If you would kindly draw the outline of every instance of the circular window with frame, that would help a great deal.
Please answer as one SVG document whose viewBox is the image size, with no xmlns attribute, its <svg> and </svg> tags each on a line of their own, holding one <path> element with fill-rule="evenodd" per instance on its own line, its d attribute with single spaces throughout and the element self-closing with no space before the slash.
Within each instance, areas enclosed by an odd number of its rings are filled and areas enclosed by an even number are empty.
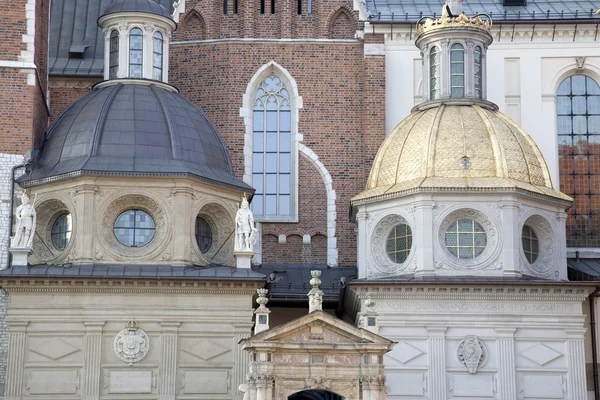
<svg viewBox="0 0 600 400">
<path fill-rule="evenodd" d="M 115 221 L 113 230 L 116 238 L 122 244 L 127 247 L 142 247 L 151 242 L 154 237 L 155 231 L 155 223 L 152 217 L 144 211 L 139 209 L 131 209 L 125 211 L 119 215 Z"/>
<path fill-rule="evenodd" d="M 484 228 L 477 221 L 470 219 L 459 219 L 451 224 L 445 232 L 445 245 L 449 252 L 454 256 L 460 259 L 474 259 L 482 254 L 487 245 L 487 235 Z"/>
<path fill-rule="evenodd" d="M 397 214 L 383 216 L 376 224 L 371 234 L 370 244 L 372 260 L 371 267 L 373 270 L 372 276 L 378 276 L 395 275 L 401 273 L 407 269 L 412 272 L 416 269 L 416 264 L 413 265 L 414 255 L 414 251 L 413 231 L 407 220 L 403 217 Z"/>
<path fill-rule="evenodd" d="M 536 234 L 534 229 L 528 225 L 524 225 L 522 231 L 521 236 L 521 240 L 523 252 L 529 264 L 534 264 L 538 257 L 539 253 L 539 241 Z"/>
<path fill-rule="evenodd" d="M 196 242 L 201 253 L 204 254 L 208 252 L 211 249 L 213 241 L 213 235 L 212 230 L 209 223 L 201 216 L 197 216 L 195 224 L 195 232 Z"/>
<path fill-rule="evenodd" d="M 560 274 L 559 271 L 559 254 L 556 235 L 552 226 L 549 222 L 550 218 L 537 214 L 533 214 L 525 219 L 521 232 L 521 265 L 534 276 L 558 278 Z"/>
<path fill-rule="evenodd" d="M 70 240 L 72 231 L 72 221 L 71 214 L 67 212 L 60 215 L 55 219 L 52 225 L 51 232 L 51 241 L 54 248 L 59 251 L 64 251 L 66 248 Z"/>
<path fill-rule="evenodd" d="M 386 252 L 391 261 L 397 264 L 403 264 L 409 256 L 412 245 L 412 231 L 409 225 L 402 222 L 401 224 L 395 225 L 390 231 L 387 238 L 386 248 Z"/>
</svg>

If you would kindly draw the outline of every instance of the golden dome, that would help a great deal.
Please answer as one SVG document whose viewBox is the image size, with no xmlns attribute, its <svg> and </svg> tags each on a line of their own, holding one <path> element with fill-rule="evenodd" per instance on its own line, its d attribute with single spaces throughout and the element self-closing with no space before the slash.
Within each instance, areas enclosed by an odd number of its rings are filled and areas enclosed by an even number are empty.
<svg viewBox="0 0 600 400">
<path fill-rule="evenodd" d="M 500 112 L 494 104 L 486 101 L 453 100 L 424 103 L 416 107 L 413 112 L 393 129 L 380 148 L 373 164 L 365 191 L 352 199 L 354 205 L 375 198 L 397 197 L 417 191 L 453 190 L 481 191 L 492 189 L 496 191 L 522 190 L 569 201 L 573 199 L 553 188 L 548 168 L 540 151 L 531 137 L 515 122 Z"/>
</svg>

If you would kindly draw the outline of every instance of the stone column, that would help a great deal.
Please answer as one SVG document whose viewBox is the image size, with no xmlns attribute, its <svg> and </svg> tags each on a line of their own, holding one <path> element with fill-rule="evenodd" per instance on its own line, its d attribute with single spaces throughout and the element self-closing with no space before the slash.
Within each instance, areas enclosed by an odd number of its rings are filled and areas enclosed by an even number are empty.
<svg viewBox="0 0 600 400">
<path fill-rule="evenodd" d="M 385 378 L 380 375 L 373 375 L 371 376 L 361 376 L 360 381 L 362 396 L 363 400 L 386 400 L 385 387 Z"/>
<path fill-rule="evenodd" d="M 586 386 L 585 361 L 584 348 L 584 329 L 572 329 L 566 330 L 567 340 L 568 375 L 568 393 L 570 393 L 569 400 L 583 400 L 587 399 Z"/>
<path fill-rule="evenodd" d="M 503 274 L 504 276 L 515 277 L 521 277 L 521 272 L 519 267 L 520 263 L 520 250 L 521 244 L 519 228 L 520 224 L 519 209 L 519 203 L 515 201 L 504 201 L 499 204 L 502 210 L 501 219 L 502 217 L 503 250 L 502 254 L 504 267 Z"/>
<path fill-rule="evenodd" d="M 413 231 L 416 241 L 417 275 L 434 275 L 433 240 L 433 233 L 432 229 L 433 225 L 433 209 L 435 205 L 434 201 L 430 200 L 425 200 L 418 203 L 415 207 L 415 212 L 416 220 L 420 222 L 420 229 Z"/>
<path fill-rule="evenodd" d="M 143 29 L 144 34 L 143 41 L 143 58 L 142 73 L 142 77 L 148 79 L 153 79 L 153 33 L 154 27 L 148 24 L 144 24 Z"/>
<path fill-rule="evenodd" d="M 236 325 L 235 328 L 241 330 L 234 335 L 234 365 L 232 377 L 232 392 L 234 395 L 234 399 L 242 399 L 243 395 L 238 389 L 239 385 L 246 381 L 246 375 L 249 371 L 250 353 L 242 349 L 242 346 L 238 344 L 242 339 L 250 338 L 251 325 L 248 324 Z"/>
<path fill-rule="evenodd" d="M 9 322 L 9 349 L 5 392 L 6 400 L 20 400 L 22 395 L 24 368 L 24 362 L 26 339 L 26 332 L 29 321 L 20 321 L 18 322 Z"/>
<path fill-rule="evenodd" d="M 273 395 L 272 395 L 274 383 L 274 378 L 272 375 L 262 374 L 255 374 L 254 379 L 256 390 L 257 395 L 255 400 L 273 400 Z"/>
<path fill-rule="evenodd" d="M 450 66 L 449 39 L 442 39 L 441 42 L 440 66 L 440 98 L 449 98 L 451 90 L 450 73 Z"/>
<path fill-rule="evenodd" d="M 77 219 L 77 243 L 75 253 L 75 261 L 78 263 L 91 263 L 94 259 L 94 243 L 93 224 L 89 223 L 87 218 L 83 218 L 84 215 L 94 215 L 95 211 L 95 194 L 98 190 L 97 185 L 83 184 L 75 188 L 75 203 Z"/>
<path fill-rule="evenodd" d="M 173 206 L 173 252 L 172 265 L 186 265 L 186 261 L 189 262 L 189 246 L 193 246 L 193 243 L 190 243 L 190 234 L 193 238 L 193 232 L 190 231 L 190 223 L 195 224 L 196 216 L 189 215 L 191 210 L 194 197 L 194 192 L 191 188 L 184 187 L 173 189 L 172 193 L 174 197 Z"/>
<path fill-rule="evenodd" d="M 448 327 L 426 327 L 429 335 L 429 350 L 428 354 L 429 376 L 429 400 L 447 400 L 446 370 L 445 351 L 445 333 Z"/>
<path fill-rule="evenodd" d="M 82 390 L 82 400 L 98 400 L 100 397 L 100 383 L 102 356 L 102 332 L 105 321 L 90 321 L 83 324 L 86 326 L 86 333 L 84 339 L 84 360 Z"/>
<path fill-rule="evenodd" d="M 161 322 L 162 331 L 161 342 L 162 344 L 159 368 L 159 400 L 175 400 L 176 396 L 176 390 L 177 356 L 178 330 L 181 322 Z"/>
<path fill-rule="evenodd" d="M 119 32 L 119 65 L 117 73 L 118 78 L 125 78 L 129 76 L 129 35 L 127 31 L 127 26 L 124 24 L 119 24 L 118 28 Z"/>
<path fill-rule="evenodd" d="M 498 375 L 498 385 L 499 397 L 505 400 L 516 400 L 515 356 L 514 339 L 515 328 L 496 328 L 497 338 Z"/>
</svg>

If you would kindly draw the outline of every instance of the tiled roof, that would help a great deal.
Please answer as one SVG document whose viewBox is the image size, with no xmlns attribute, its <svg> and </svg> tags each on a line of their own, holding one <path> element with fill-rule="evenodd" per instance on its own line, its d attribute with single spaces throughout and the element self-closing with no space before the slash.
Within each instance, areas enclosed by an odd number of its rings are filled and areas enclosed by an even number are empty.
<svg viewBox="0 0 600 400">
<path fill-rule="evenodd" d="M 52 0 L 50 18 L 49 51 L 49 74 L 56 75 L 101 76 L 103 72 L 104 62 L 104 39 L 102 31 L 97 25 L 97 20 L 111 4 L 114 0 Z M 172 11 L 172 0 L 154 0 L 170 12 Z"/>
<path fill-rule="evenodd" d="M 509 21 L 570 20 L 600 19 L 600 15 L 594 13 L 600 4 L 588 1 L 527 0 L 526 6 L 504 6 L 502 0 L 464 0 L 463 9 L 467 16 L 483 13 L 489 14 L 495 22 Z M 439 0 L 366 0 L 366 7 L 371 15 L 370 20 L 375 21 L 381 20 L 387 22 L 392 20 L 400 22 L 415 22 L 422 16 L 435 16 L 440 17 L 443 2 Z"/>
</svg>

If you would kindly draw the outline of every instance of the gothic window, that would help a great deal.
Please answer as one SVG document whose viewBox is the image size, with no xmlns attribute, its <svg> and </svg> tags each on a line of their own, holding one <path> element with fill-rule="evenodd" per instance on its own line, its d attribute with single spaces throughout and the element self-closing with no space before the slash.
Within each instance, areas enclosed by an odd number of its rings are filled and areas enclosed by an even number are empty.
<svg viewBox="0 0 600 400">
<path fill-rule="evenodd" d="M 298 4 L 297 11 L 298 15 L 301 15 L 302 13 L 302 0 L 298 0 Z"/>
<path fill-rule="evenodd" d="M 223 2 L 223 11 L 224 15 L 227 15 L 228 11 L 228 2 L 229 1 L 225 0 Z"/>
<path fill-rule="evenodd" d="M 280 216 L 285 217 L 291 215 L 291 189 L 292 155 L 291 114 L 290 95 L 280 78 L 272 74 L 264 80 L 256 92 L 253 107 L 253 164 L 252 185 L 256 190 L 252 205 L 252 209 L 256 216 L 275 217 Z"/>
<path fill-rule="evenodd" d="M 260 12 L 261 14 L 265 14 L 265 1 L 267 0 L 260 0 Z"/>
<path fill-rule="evenodd" d="M 476 46 L 474 49 L 474 91 L 475 97 L 481 99 L 482 97 L 482 51 L 480 46 Z"/>
<path fill-rule="evenodd" d="M 451 46 L 450 56 L 451 78 L 451 98 L 460 98 L 464 97 L 465 93 L 464 58 L 464 47 L 460 44 L 455 44 Z"/>
<path fill-rule="evenodd" d="M 277 0 L 271 0 L 271 14 L 275 14 L 275 1 Z"/>
<path fill-rule="evenodd" d="M 153 36 L 153 80 L 162 80 L 163 53 L 163 35 L 159 32 L 155 32 Z"/>
<path fill-rule="evenodd" d="M 557 93 L 557 125 L 559 149 L 559 162 L 560 184 L 561 191 L 575 199 L 574 204 L 569 210 L 567 222 L 567 247 L 600 248 L 600 87 L 596 81 L 586 75 L 574 75 L 565 79 L 559 86 Z"/>
<path fill-rule="evenodd" d="M 437 47 L 433 47 L 430 52 L 429 60 L 430 66 L 430 100 L 438 99 L 440 95 L 439 91 L 440 87 L 440 51 Z"/>
<path fill-rule="evenodd" d="M 118 74 L 119 60 L 119 34 L 117 30 L 112 30 L 110 37 L 109 60 L 109 79 L 116 79 Z"/>
<path fill-rule="evenodd" d="M 129 38 L 129 78 L 142 78 L 143 54 L 143 34 L 141 28 L 134 28 L 130 31 Z"/>
<path fill-rule="evenodd" d="M 239 10 L 239 0 L 234 0 L 234 14 L 238 14 Z"/>
</svg>

